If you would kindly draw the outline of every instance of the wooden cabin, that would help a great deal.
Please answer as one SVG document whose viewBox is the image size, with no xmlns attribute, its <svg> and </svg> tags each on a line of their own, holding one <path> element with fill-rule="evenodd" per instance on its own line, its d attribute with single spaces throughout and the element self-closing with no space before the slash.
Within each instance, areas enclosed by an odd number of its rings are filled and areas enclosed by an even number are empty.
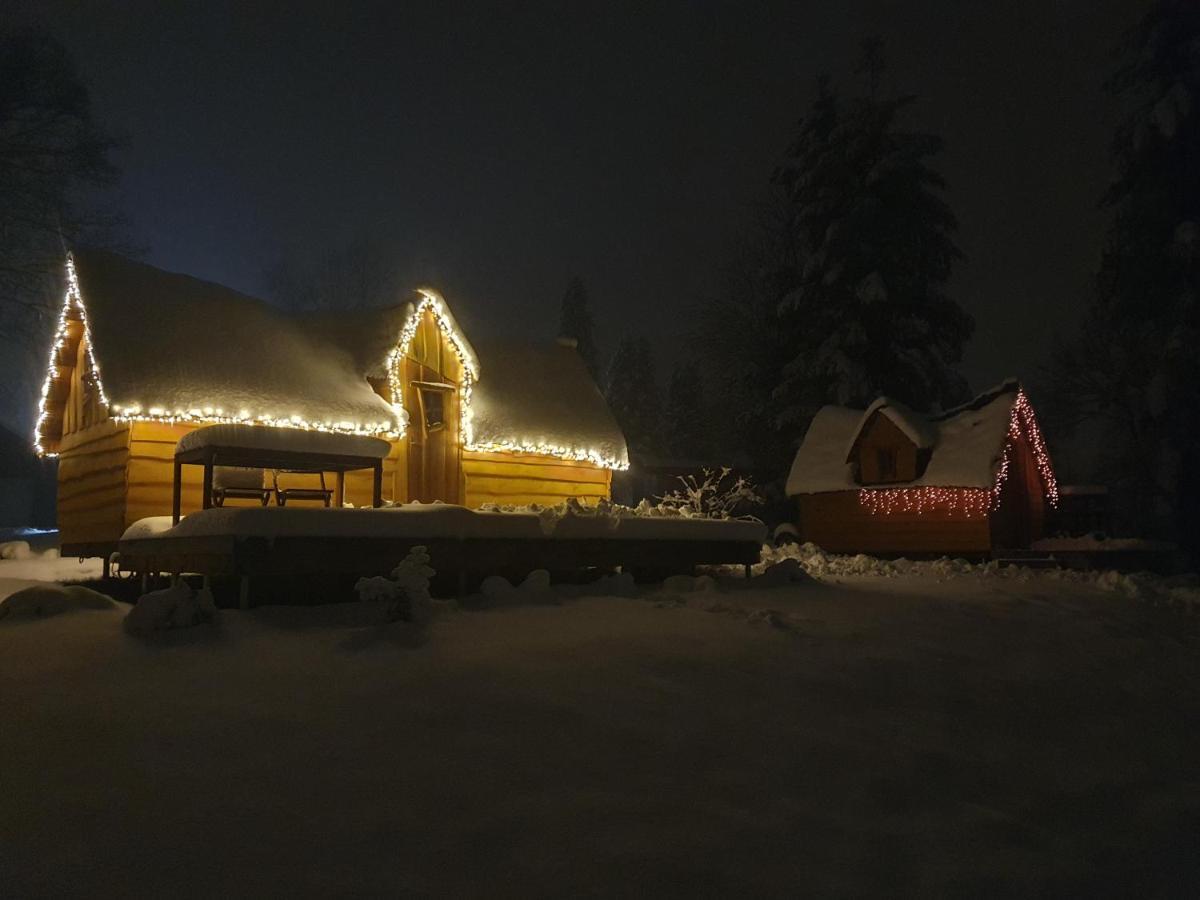
<svg viewBox="0 0 1200 900">
<path fill-rule="evenodd" d="M 832 552 L 920 556 L 952 555 L 979 558 L 1028 547 L 1042 536 L 1047 504 L 1057 505 L 1058 492 L 1053 469 L 1032 408 L 1018 381 L 1011 379 L 960 407 L 935 416 L 925 416 L 883 396 L 864 411 L 828 405 L 815 416 L 797 453 L 787 481 L 787 494 L 797 500 L 799 538 Z"/>
<path fill-rule="evenodd" d="M 624 437 L 573 345 L 561 342 L 470 342 L 441 296 L 427 289 L 393 308 L 296 316 L 219 285 L 147 266 L 106 252 L 76 252 L 67 260 L 65 298 L 51 353 L 34 438 L 39 454 L 58 457 L 58 526 L 64 555 L 105 555 L 113 550 L 126 527 L 141 518 L 171 513 L 174 449 L 181 436 L 202 425 L 231 422 L 375 435 L 393 445 L 384 465 L 384 500 L 463 504 L 555 504 L 573 496 L 589 502 L 611 496 L 611 472 L 629 466 Z M 360 506 L 371 501 L 371 473 L 347 474 L 345 499 Z M 184 467 L 183 513 L 200 508 L 200 472 Z"/>
</svg>

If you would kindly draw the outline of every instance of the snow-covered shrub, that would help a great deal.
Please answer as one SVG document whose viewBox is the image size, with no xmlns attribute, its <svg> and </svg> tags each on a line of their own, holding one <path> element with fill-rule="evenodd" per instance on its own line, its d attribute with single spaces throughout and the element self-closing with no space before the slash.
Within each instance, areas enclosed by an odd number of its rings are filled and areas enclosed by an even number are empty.
<svg viewBox="0 0 1200 900">
<path fill-rule="evenodd" d="M 189 627 L 212 621 L 216 617 L 217 611 L 211 592 L 207 587 L 195 591 L 185 582 L 181 580 L 169 587 L 142 595 L 124 619 L 123 626 L 129 634 L 144 635 L 169 629 Z"/>
<path fill-rule="evenodd" d="M 662 582 L 662 590 L 671 593 L 685 593 L 718 591 L 718 586 L 714 578 L 707 575 L 696 576 L 686 575 L 670 575 Z"/>
<path fill-rule="evenodd" d="M 432 600 L 430 592 L 430 579 L 437 573 L 431 565 L 427 548 L 423 544 L 411 548 L 407 556 L 393 570 L 390 577 L 376 576 L 360 578 L 354 586 L 360 601 L 390 601 L 387 615 L 390 621 L 402 620 L 423 624 L 428 622 L 432 615 Z"/>
<path fill-rule="evenodd" d="M 683 516 L 701 518 L 727 519 L 740 507 L 751 505 L 760 505 L 766 501 L 756 492 L 752 483 L 743 476 L 738 476 L 729 482 L 732 471 L 729 467 L 722 467 L 719 474 L 707 468 L 702 470 L 703 480 L 699 480 L 694 474 L 677 478 L 683 487 L 657 498 L 661 507 L 678 511 Z"/>
<path fill-rule="evenodd" d="M 756 587 L 773 587 L 814 581 L 798 560 L 789 558 L 767 565 L 763 571 L 752 578 L 751 584 Z"/>
<path fill-rule="evenodd" d="M 45 617 L 78 610 L 107 609 L 114 606 L 114 601 L 106 595 L 78 585 L 61 586 L 56 584 L 35 585 L 15 593 L 0 602 L 0 619 L 32 618 Z"/>
<path fill-rule="evenodd" d="M 480 584 L 480 592 L 491 606 L 507 602 L 527 603 L 538 600 L 547 600 L 553 598 L 550 573 L 543 569 L 531 571 L 520 584 L 515 586 L 505 577 L 498 575 L 487 576 Z"/>
<path fill-rule="evenodd" d="M 0 559 L 9 560 L 24 560 L 30 558 L 32 552 L 28 542 L 19 540 L 0 543 Z"/>
</svg>

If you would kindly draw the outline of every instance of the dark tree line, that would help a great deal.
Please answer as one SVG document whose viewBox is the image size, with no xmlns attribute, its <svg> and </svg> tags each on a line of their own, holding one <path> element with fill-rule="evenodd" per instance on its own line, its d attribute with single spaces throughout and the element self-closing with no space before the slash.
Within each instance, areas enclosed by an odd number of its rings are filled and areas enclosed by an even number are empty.
<svg viewBox="0 0 1200 900">
<path fill-rule="evenodd" d="M 20 362 L 11 376 L 21 380 L 20 390 L 12 390 L 0 414 L 13 420 L 26 418 L 35 400 L 30 400 L 45 363 L 45 345 L 61 302 L 61 268 L 65 249 L 80 242 L 110 243 L 119 220 L 97 203 L 97 192 L 114 184 L 118 174 L 110 158 L 115 142 L 93 119 L 89 94 L 66 50 L 53 37 L 36 30 L 14 31 L 0 28 L 0 354 Z"/>
<path fill-rule="evenodd" d="M 947 293 L 946 286 L 960 253 L 952 238 L 958 224 L 943 196 L 945 184 L 932 162 L 943 147 L 938 136 L 910 129 L 904 122 L 916 98 L 887 92 L 881 44 L 871 40 L 864 42 L 860 71 L 864 82 L 860 93 L 845 96 L 826 75 L 818 79 L 815 98 L 800 120 L 793 140 L 771 180 L 773 191 L 757 226 L 750 231 L 726 271 L 722 292 L 701 310 L 696 345 L 717 374 L 719 397 L 732 444 L 748 452 L 764 470 L 785 472 L 790 453 L 817 411 L 825 404 L 865 405 L 884 392 L 924 411 L 965 400 L 968 385 L 957 370 L 974 322 Z"/>
<path fill-rule="evenodd" d="M 1103 476 L 1114 487 L 1126 527 L 1181 539 L 1195 555 L 1200 546 L 1196 525 L 1200 504 L 1200 240 L 1200 4 L 1186 0 L 1161 0 L 1123 39 L 1120 64 L 1106 86 L 1128 111 L 1111 144 L 1116 176 L 1101 200 L 1111 217 L 1094 288 L 1077 335 L 1059 342 L 1051 369 L 1058 397 L 1059 418 L 1067 427 L 1100 422 L 1105 453 Z"/>
</svg>

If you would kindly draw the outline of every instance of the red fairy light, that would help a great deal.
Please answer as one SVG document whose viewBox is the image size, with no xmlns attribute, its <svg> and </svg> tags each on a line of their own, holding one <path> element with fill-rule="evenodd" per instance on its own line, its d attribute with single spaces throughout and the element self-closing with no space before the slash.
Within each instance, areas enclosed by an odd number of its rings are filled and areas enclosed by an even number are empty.
<svg viewBox="0 0 1200 900">
<path fill-rule="evenodd" d="M 1031 449 L 1046 498 L 1054 508 L 1058 505 L 1059 491 L 1048 452 L 1030 402 L 1023 391 L 1019 391 L 1013 404 L 1003 449 L 992 488 L 971 487 L 929 486 L 888 488 L 861 488 L 858 502 L 873 514 L 914 513 L 920 515 L 927 511 L 961 512 L 967 518 L 982 517 L 999 508 L 1003 488 L 1010 471 L 1014 443 L 1024 437 Z"/>
</svg>

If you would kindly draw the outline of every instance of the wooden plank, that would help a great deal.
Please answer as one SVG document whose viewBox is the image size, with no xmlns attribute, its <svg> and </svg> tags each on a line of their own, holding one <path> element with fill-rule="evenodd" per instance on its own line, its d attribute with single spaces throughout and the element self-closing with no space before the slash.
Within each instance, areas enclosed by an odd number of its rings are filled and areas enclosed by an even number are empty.
<svg viewBox="0 0 1200 900">
<path fill-rule="evenodd" d="M 521 478 L 467 477 L 466 487 L 468 494 L 488 494 L 501 496 L 517 494 L 540 494 L 565 498 L 571 496 L 593 496 L 605 494 L 604 486 L 585 482 L 570 482 Z"/>
<path fill-rule="evenodd" d="M 119 469 L 112 472 L 104 473 L 95 473 L 92 477 L 78 479 L 64 483 L 60 483 L 58 490 L 58 500 L 60 507 L 74 503 L 80 498 L 90 496 L 102 491 L 118 491 L 123 496 L 127 487 Z"/>
<path fill-rule="evenodd" d="M 498 451 L 476 451 L 462 450 L 463 461 L 498 462 L 510 461 L 522 464 L 535 465 L 565 466 L 596 470 L 609 471 L 592 462 L 584 460 L 570 460 L 541 454 Z"/>
<path fill-rule="evenodd" d="M 90 427 L 63 437 L 59 449 L 60 456 L 73 455 L 84 451 L 91 452 L 104 449 L 129 448 L 129 424 L 107 419 Z"/>
<path fill-rule="evenodd" d="M 606 484 L 611 476 L 609 470 L 601 467 L 560 465 L 503 459 L 469 460 L 464 459 L 463 469 L 468 478 L 482 476 L 509 477 L 518 477 L 538 479 Z"/>
<path fill-rule="evenodd" d="M 59 459 L 58 480 L 59 484 L 65 484 L 82 478 L 86 478 L 100 472 L 111 472 L 115 470 L 121 473 L 120 478 L 124 481 L 125 461 L 124 451 L 110 451 L 105 453 L 64 459 Z"/>
</svg>

